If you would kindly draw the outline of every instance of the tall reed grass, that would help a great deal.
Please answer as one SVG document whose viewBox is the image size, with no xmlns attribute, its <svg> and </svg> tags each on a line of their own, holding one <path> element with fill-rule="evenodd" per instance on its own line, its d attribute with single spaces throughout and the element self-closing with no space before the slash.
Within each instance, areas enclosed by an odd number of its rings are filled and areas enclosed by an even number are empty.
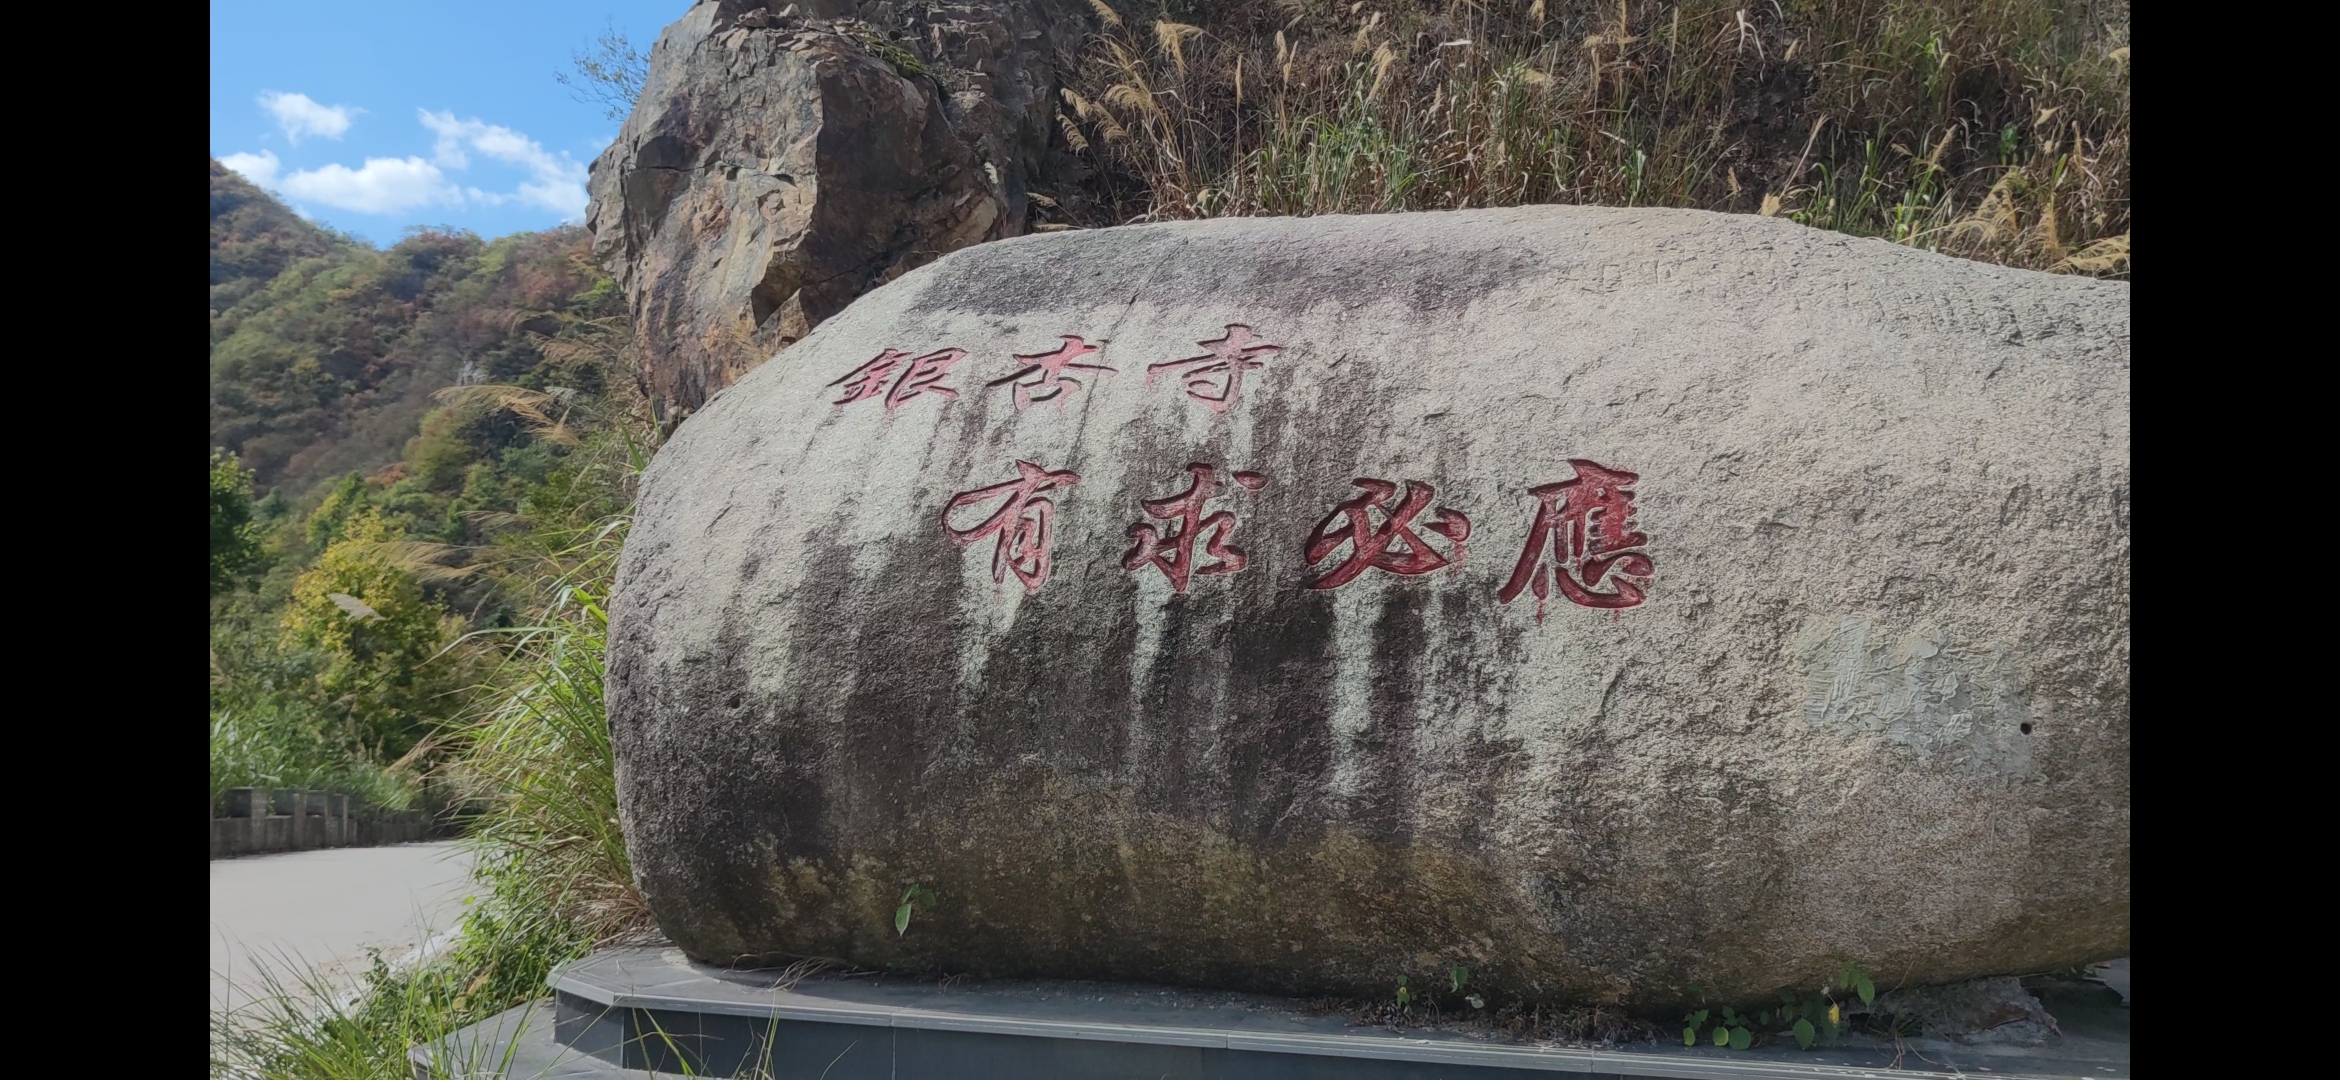
<svg viewBox="0 0 2340 1080">
<path fill-rule="evenodd" d="M 1052 198 L 1076 224 L 1240 215 L 1359 213 L 1556 203 L 1684 207 L 1785 216 L 1809 225 L 2016 266 L 2117 277 L 2129 273 L 2129 7 L 2089 0 L 1369 0 L 1174 0 L 1149 7 L 1092 0 L 1103 30 L 1082 54 L 1057 119 L 1066 143 L 1095 169 L 1093 202 L 1074 192 Z"/>
</svg>

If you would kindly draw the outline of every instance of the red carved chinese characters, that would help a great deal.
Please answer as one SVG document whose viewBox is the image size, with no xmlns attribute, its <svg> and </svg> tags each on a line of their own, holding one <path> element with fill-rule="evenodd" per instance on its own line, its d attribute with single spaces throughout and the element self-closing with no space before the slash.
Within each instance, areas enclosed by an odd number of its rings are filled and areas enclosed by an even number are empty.
<svg viewBox="0 0 2340 1080">
<path fill-rule="evenodd" d="M 1592 608 L 1618 609 L 1639 605 L 1654 568 L 1650 558 L 1638 549 L 1649 539 L 1635 529 L 1632 488 L 1638 474 L 1610 469 L 1588 460 L 1571 459 L 1576 475 L 1572 480 L 1529 488 L 1539 502 L 1531 533 L 1508 582 L 1498 591 L 1499 600 L 1507 604 L 1524 590 L 1531 590 L 1538 601 L 1537 620 L 1543 620 L 1545 600 L 1553 586 L 1571 602 Z"/>
<path fill-rule="evenodd" d="M 1256 358 L 1282 350 L 1281 346 L 1265 343 L 1247 326 L 1230 324 L 1222 338 L 1197 342 L 1211 351 L 1203 355 L 1147 366 L 1147 381 L 1149 386 L 1158 373 L 1173 373 L 1178 376 L 1186 393 L 1215 412 L 1224 413 L 1239 398 L 1243 372 L 1264 366 Z"/>
<path fill-rule="evenodd" d="M 1036 593 L 1050 574 L 1054 501 L 1041 497 L 1043 492 L 1071 487 L 1079 482 L 1078 474 L 1068 471 L 1051 471 L 1028 461 L 1017 461 L 1018 479 L 956 495 L 946 506 L 941 517 L 942 528 L 952 541 L 964 548 L 996 533 L 997 538 L 992 571 L 995 583 L 1002 583 L 1011 571 L 1029 593 Z M 962 507 L 984 504 L 1004 496 L 1003 505 L 980 524 L 970 529 L 954 529 L 951 518 Z"/>
<path fill-rule="evenodd" d="M 958 395 L 955 389 L 938 384 L 946 371 L 968 354 L 965 350 L 948 348 L 920 356 L 891 348 L 828 386 L 847 386 L 846 396 L 833 403 L 841 406 L 883 395 L 886 409 L 890 411 L 922 392 L 930 392 L 952 399 Z M 898 371 L 900 375 L 887 390 L 886 381 Z"/>
<path fill-rule="evenodd" d="M 1015 355 L 1014 359 L 1029 363 L 1014 374 L 988 384 L 994 386 L 1012 383 L 1017 410 L 1024 411 L 1034 402 L 1055 401 L 1061 410 L 1069 396 L 1080 389 L 1082 383 L 1063 374 L 1068 370 L 1094 371 L 1104 375 L 1111 375 L 1115 369 L 1099 364 L 1074 363 L 1078 358 L 1097 353 L 1101 347 L 1089 344 L 1080 336 L 1061 335 L 1062 345 L 1053 352 Z"/>
<path fill-rule="evenodd" d="M 1399 486 L 1386 480 L 1359 478 L 1352 482 L 1366 493 L 1338 505 L 1314 530 L 1303 553 L 1312 567 L 1345 544 L 1353 546 L 1346 561 L 1305 587 L 1327 591 L 1352 581 L 1372 567 L 1403 576 L 1426 574 L 1462 561 L 1472 525 L 1466 515 L 1442 506 L 1424 528 L 1447 538 L 1452 550 L 1451 557 L 1439 553 L 1412 528 L 1412 522 L 1436 495 L 1432 485 L 1406 480 L 1404 498 L 1391 505 Z M 1384 514 L 1380 526 L 1373 525 L 1370 512 L 1377 508 Z"/>
<path fill-rule="evenodd" d="M 1191 574 L 1231 574 L 1242 570 L 1248 561 L 1244 551 L 1228 542 L 1237 524 L 1234 514 L 1224 510 L 1204 516 L 1203 507 L 1221 488 L 1214 465 L 1191 462 L 1187 467 L 1193 478 L 1187 490 L 1177 496 L 1141 501 L 1147 515 L 1165 521 L 1166 534 L 1144 521 L 1130 526 L 1128 534 L 1136 544 L 1122 559 L 1124 568 L 1135 572 L 1150 564 L 1162 570 L 1178 594 L 1187 593 Z M 1256 472 L 1234 471 L 1231 478 L 1246 490 L 1257 491 L 1267 482 L 1267 477 Z M 1204 538 L 1204 554 L 1214 561 L 1197 567 L 1194 562 L 1194 547 L 1198 537 Z"/>
</svg>

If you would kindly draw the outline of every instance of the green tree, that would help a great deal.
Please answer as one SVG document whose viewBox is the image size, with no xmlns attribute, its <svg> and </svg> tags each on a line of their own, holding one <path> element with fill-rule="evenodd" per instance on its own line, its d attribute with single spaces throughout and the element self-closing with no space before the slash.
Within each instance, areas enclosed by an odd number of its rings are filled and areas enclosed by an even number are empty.
<svg viewBox="0 0 2340 1080">
<path fill-rule="evenodd" d="M 339 536 L 296 581 L 281 623 L 286 648 L 315 651 L 328 657 L 314 684 L 329 714 L 338 714 L 357 741 L 386 761 L 411 749 L 455 703 L 439 700 L 460 683 L 460 657 L 439 655 L 461 634 L 461 620 L 425 596 L 415 571 L 402 559 L 403 539 L 395 523 L 368 506 L 349 517 Z"/>
<path fill-rule="evenodd" d="M 303 535 L 311 551 L 321 551 L 341 538 L 346 527 L 353 518 L 372 507 L 366 482 L 362 475 L 352 472 L 337 481 L 318 506 L 309 513 L 302 526 Z"/>
<path fill-rule="evenodd" d="M 233 588 L 244 573 L 260 564 L 262 556 L 261 528 L 255 517 L 252 476 L 231 453 L 215 449 L 211 456 L 210 487 L 210 595 L 217 596 Z"/>
</svg>

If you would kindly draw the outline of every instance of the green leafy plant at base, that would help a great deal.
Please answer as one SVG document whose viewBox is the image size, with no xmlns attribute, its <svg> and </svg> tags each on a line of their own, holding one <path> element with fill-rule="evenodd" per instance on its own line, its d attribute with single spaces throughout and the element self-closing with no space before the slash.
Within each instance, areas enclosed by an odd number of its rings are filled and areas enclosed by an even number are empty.
<svg viewBox="0 0 2340 1080">
<path fill-rule="evenodd" d="M 934 893 L 921 884 L 913 883 L 905 892 L 895 913 L 894 924 L 898 936 L 904 935 L 909 927 L 914 908 L 921 907 L 931 912 L 939 901 Z"/>
<path fill-rule="evenodd" d="M 1790 1037 L 1801 1049 L 1833 1045 L 1843 1033 L 1843 1009 L 1833 995 L 1841 991 L 1857 996 L 1864 1005 L 1874 1003 L 1876 992 L 1873 977 L 1865 968 L 1847 962 L 1833 981 L 1812 993 L 1782 993 L 1779 1006 L 1744 1014 L 1729 1006 L 1692 1011 L 1684 1017 L 1683 1040 L 1686 1047 L 1707 1044 L 1743 1051 L 1774 1037 Z"/>
<path fill-rule="evenodd" d="M 1463 995 L 1463 991 L 1470 983 L 1470 971 L 1468 967 L 1458 964 L 1450 968 L 1449 974 L 1451 993 L 1462 996 L 1465 1003 L 1475 1010 L 1485 1008 L 1484 998 L 1477 994 Z"/>
<path fill-rule="evenodd" d="M 1684 1032 L 1685 1045 L 1696 1046 L 1701 1042 L 1701 1032 L 1711 1016 L 1714 1022 L 1706 1037 L 1714 1046 L 1745 1050 L 1754 1044 L 1755 1029 L 1762 1021 L 1756 1016 L 1741 1015 L 1728 1006 L 1722 1006 L 1717 1015 L 1707 1010 L 1699 1010 L 1688 1015 Z"/>
<path fill-rule="evenodd" d="M 1398 1022 L 1398 1017 L 1411 1017 L 1417 1009 L 1426 1010 L 1429 1022 L 1436 1023 L 1446 1018 L 1450 1009 L 1459 1014 L 1464 1010 L 1484 1010 L 1488 1000 L 1481 994 L 1472 990 L 1473 973 L 1469 967 L 1459 962 L 1447 966 L 1445 973 L 1445 989 L 1440 990 L 1435 979 L 1417 984 L 1409 973 L 1397 976 L 1393 994 L 1387 1004 L 1377 1003 L 1366 1006 L 1368 1013 L 1379 1016 L 1383 1022 Z"/>
</svg>

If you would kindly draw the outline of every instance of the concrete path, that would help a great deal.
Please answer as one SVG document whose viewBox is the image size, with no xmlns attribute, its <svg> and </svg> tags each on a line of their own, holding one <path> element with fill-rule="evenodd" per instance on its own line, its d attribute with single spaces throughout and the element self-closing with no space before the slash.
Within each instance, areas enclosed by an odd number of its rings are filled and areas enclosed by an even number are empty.
<svg viewBox="0 0 2340 1080">
<path fill-rule="evenodd" d="M 307 971 L 337 989 L 351 985 L 370 965 L 369 946 L 395 963 L 457 924 L 464 898 L 485 892 L 470 880 L 470 856 L 454 841 L 374 847 L 319 850 L 211 860 L 211 1010 L 236 1009 L 267 989 L 265 973 L 273 973 L 290 988 L 299 986 L 299 975 Z"/>
<path fill-rule="evenodd" d="M 2120 994 L 2124 1007 L 2129 1004 L 2129 958 L 2122 958 L 2093 966 L 2100 980 L 2105 985 Z"/>
</svg>

